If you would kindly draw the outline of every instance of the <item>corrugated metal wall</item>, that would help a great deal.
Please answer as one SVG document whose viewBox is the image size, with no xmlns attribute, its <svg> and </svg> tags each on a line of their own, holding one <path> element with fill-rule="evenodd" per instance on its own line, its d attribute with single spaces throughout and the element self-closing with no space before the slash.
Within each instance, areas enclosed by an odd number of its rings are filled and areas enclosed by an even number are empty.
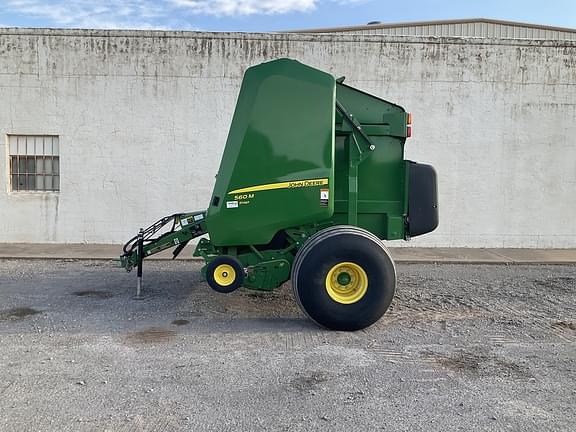
<svg viewBox="0 0 576 432">
<path fill-rule="evenodd" d="M 379 28 L 376 26 L 373 28 L 367 27 L 361 30 L 345 31 L 341 33 L 351 34 L 407 36 L 430 36 L 447 37 L 452 36 L 515 39 L 535 39 L 558 40 L 576 40 L 576 32 L 564 31 L 533 27 L 508 25 L 484 22 L 471 22 L 469 23 L 457 23 L 435 24 L 412 26 L 406 26 Z"/>
</svg>

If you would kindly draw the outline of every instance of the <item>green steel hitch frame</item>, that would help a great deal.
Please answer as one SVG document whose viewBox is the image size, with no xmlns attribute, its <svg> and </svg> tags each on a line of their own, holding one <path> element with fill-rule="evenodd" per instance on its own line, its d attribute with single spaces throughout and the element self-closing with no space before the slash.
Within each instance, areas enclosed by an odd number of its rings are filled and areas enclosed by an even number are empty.
<svg viewBox="0 0 576 432">
<path fill-rule="evenodd" d="M 174 214 L 163 218 L 159 220 L 152 225 L 145 229 L 141 229 L 138 235 L 135 236 L 126 243 L 123 248 L 123 255 L 120 256 L 120 266 L 124 268 L 129 272 L 135 267 L 139 266 L 144 258 L 173 247 L 177 248 L 173 252 L 173 259 L 175 259 L 189 242 L 192 239 L 207 233 L 205 222 L 205 211 L 198 211 L 198 212 Z M 172 223 L 171 228 L 162 232 L 170 223 Z"/>
</svg>

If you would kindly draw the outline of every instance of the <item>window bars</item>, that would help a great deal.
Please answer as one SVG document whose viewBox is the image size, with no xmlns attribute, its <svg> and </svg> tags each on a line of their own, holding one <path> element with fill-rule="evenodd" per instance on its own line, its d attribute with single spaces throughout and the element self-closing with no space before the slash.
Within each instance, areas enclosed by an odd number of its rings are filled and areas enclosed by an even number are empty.
<svg viewBox="0 0 576 432">
<path fill-rule="evenodd" d="M 10 185 L 11 191 L 60 191 L 59 145 L 59 136 L 19 135 L 8 135 L 10 167 Z"/>
</svg>

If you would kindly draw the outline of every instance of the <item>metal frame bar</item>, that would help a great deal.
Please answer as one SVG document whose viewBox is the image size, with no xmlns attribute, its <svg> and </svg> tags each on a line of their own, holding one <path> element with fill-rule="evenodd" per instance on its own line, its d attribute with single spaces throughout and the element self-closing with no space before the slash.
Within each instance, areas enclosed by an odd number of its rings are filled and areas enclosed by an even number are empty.
<svg viewBox="0 0 576 432">
<path fill-rule="evenodd" d="M 345 137 L 344 145 L 348 148 L 348 224 L 353 225 L 357 225 L 358 217 L 358 166 L 369 156 L 370 152 L 375 150 L 376 146 L 369 136 L 364 131 L 360 123 L 346 109 L 339 101 L 336 101 L 336 108 L 350 128 Z"/>
</svg>

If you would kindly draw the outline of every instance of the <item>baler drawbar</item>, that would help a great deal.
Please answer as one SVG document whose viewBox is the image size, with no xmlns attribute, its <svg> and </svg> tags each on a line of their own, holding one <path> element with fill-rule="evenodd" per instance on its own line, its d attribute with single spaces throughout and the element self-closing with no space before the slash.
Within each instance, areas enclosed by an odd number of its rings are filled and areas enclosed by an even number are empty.
<svg viewBox="0 0 576 432">
<path fill-rule="evenodd" d="M 175 247 L 173 254 L 174 260 L 186 246 L 190 240 L 207 233 L 204 221 L 205 219 L 205 212 L 201 212 L 183 213 L 174 214 L 163 218 L 147 228 L 142 230 L 125 244 L 123 248 L 123 253 L 120 258 L 120 265 L 129 272 L 136 266 L 141 265 L 142 260 L 146 257 L 170 248 Z M 155 235 L 163 230 L 169 223 L 173 223 L 170 229 L 155 237 Z"/>
</svg>

